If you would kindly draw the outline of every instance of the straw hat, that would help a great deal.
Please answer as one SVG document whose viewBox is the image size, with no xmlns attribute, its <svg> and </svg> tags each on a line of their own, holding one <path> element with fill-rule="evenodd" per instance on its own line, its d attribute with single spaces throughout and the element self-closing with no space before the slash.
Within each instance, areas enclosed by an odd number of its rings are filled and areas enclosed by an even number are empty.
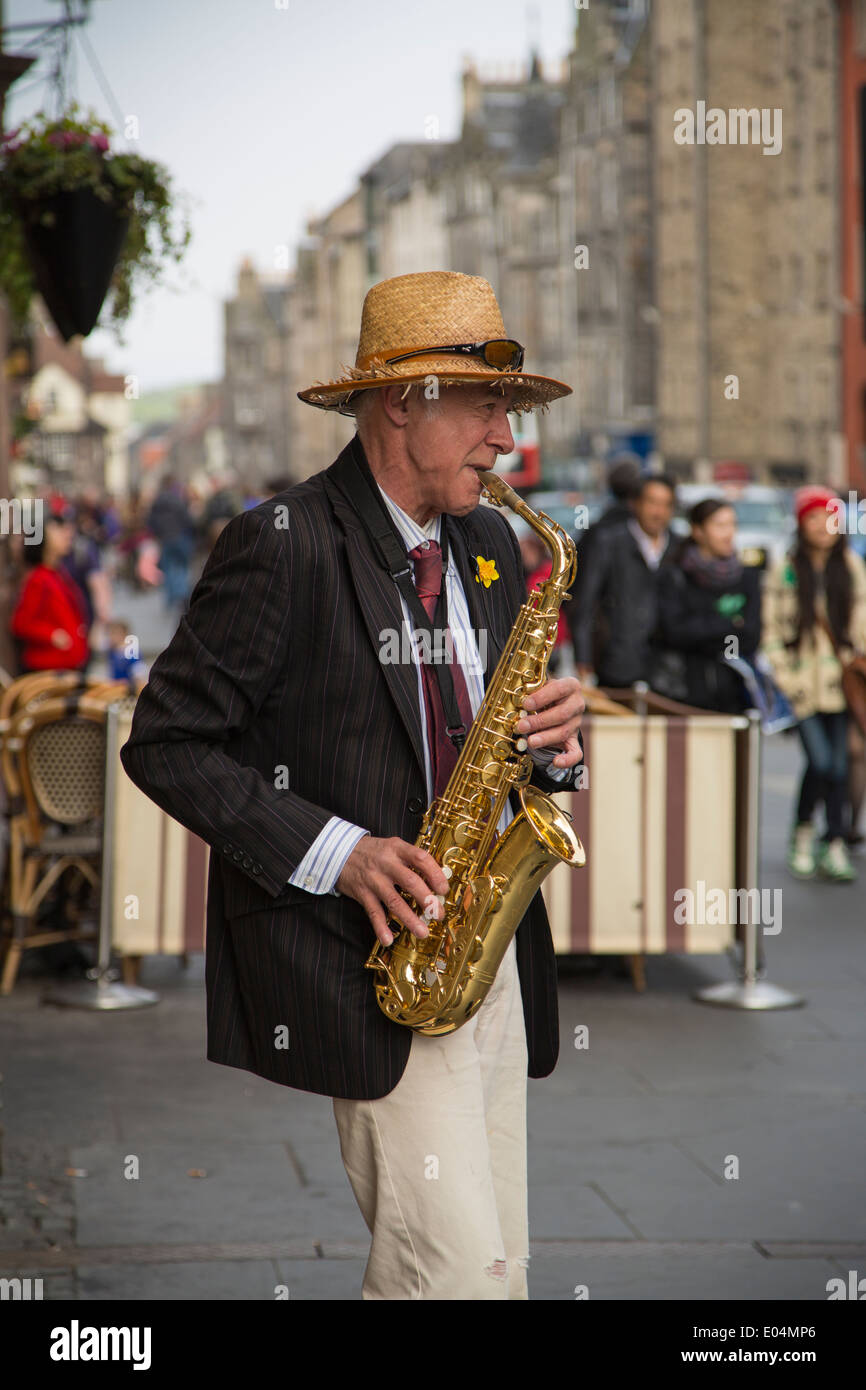
<svg viewBox="0 0 866 1390">
<path fill-rule="evenodd" d="M 422 348 L 437 348 L 507 339 L 498 303 L 488 280 L 452 271 L 433 271 L 397 276 L 374 285 L 367 294 L 363 306 L 359 343 L 354 367 L 343 366 L 344 376 L 335 381 L 318 383 L 297 395 L 308 404 L 353 415 L 352 397 L 359 391 L 395 383 L 421 382 L 434 375 L 440 383 L 481 384 L 492 382 L 515 385 L 512 409 L 525 411 L 571 393 L 570 386 L 551 378 L 492 367 L 479 356 L 431 351 L 396 363 L 385 360 Z"/>
</svg>

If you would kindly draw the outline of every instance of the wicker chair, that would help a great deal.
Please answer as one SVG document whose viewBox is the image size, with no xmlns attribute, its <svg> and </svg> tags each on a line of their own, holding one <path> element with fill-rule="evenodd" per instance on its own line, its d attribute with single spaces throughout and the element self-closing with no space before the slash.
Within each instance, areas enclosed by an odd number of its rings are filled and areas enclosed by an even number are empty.
<svg viewBox="0 0 866 1390">
<path fill-rule="evenodd" d="M 9 878 L 6 869 L 9 818 L 23 810 L 23 798 L 16 767 L 16 760 L 7 738 L 12 715 L 25 707 L 44 699 L 86 690 L 96 695 L 104 689 L 114 691 L 118 684 L 95 676 L 83 677 L 80 672 L 49 671 L 30 673 L 12 680 L 0 692 L 0 810 L 3 820 L 0 830 L 0 933 L 8 926 L 10 912 L 9 901 Z"/>
<path fill-rule="evenodd" d="M 8 901 L 10 930 L 0 986 L 0 995 L 11 993 L 23 951 L 60 942 L 95 938 L 97 928 L 80 924 L 72 886 L 99 888 L 101 879 L 102 819 L 104 790 L 106 705 L 126 694 L 126 682 L 101 682 L 53 695 L 31 701 L 10 716 L 3 741 L 16 799 L 9 821 Z M 71 926 L 47 930 L 37 927 L 38 909 L 57 881 L 71 869 L 63 907 Z"/>
</svg>

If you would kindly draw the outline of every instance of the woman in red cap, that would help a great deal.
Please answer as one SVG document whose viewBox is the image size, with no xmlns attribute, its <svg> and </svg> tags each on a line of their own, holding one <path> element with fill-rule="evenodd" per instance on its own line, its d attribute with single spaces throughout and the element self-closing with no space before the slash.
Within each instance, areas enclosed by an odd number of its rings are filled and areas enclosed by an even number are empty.
<svg viewBox="0 0 866 1390">
<path fill-rule="evenodd" d="M 59 562 L 70 552 L 74 538 L 74 522 L 69 509 L 50 510 L 45 508 L 42 541 L 23 545 L 23 559 L 31 568 L 22 585 L 19 598 L 11 618 L 11 631 L 20 642 L 20 662 L 23 674 L 46 670 L 85 670 L 90 656 L 87 637 L 88 616 L 84 598 L 79 587 Z"/>
<path fill-rule="evenodd" d="M 764 649 L 778 683 L 792 705 L 807 758 L 789 847 L 788 866 L 796 877 L 809 878 L 817 870 L 831 880 L 850 881 L 856 877 L 849 860 L 846 839 L 848 748 L 848 714 L 841 681 L 842 668 L 836 647 L 846 662 L 857 649 L 866 649 L 866 563 L 847 546 L 843 516 L 844 503 L 827 488 L 812 486 L 799 489 L 794 500 L 798 531 L 791 553 L 766 576 L 763 604 Z M 816 856 L 812 818 L 819 800 L 825 804 L 826 829 Z"/>
</svg>

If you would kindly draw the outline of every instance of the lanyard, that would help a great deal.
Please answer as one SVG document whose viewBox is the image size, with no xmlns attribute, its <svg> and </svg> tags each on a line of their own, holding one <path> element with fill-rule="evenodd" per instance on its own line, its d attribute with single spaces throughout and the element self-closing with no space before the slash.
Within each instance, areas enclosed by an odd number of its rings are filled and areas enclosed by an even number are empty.
<svg viewBox="0 0 866 1390">
<path fill-rule="evenodd" d="M 442 583 L 432 623 L 419 598 L 404 543 L 381 498 L 357 434 L 349 446 L 354 467 L 340 486 L 357 511 L 382 567 L 387 570 L 407 605 L 416 627 L 428 635 L 431 653 L 433 649 L 433 627 L 438 626 L 443 632 L 447 627 L 446 573 L 448 562 L 447 516 L 443 514 L 441 523 Z M 447 662 L 433 662 L 433 670 L 438 682 L 446 718 L 446 733 L 458 752 L 462 747 L 468 731 L 462 721 L 456 699 L 450 667 Z"/>
</svg>

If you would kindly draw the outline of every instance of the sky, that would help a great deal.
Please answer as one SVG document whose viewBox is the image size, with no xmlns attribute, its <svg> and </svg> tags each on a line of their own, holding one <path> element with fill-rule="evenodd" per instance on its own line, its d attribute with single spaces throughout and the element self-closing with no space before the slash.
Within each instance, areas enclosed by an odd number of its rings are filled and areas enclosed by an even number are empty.
<svg viewBox="0 0 866 1390">
<path fill-rule="evenodd" d="M 181 266 L 170 266 L 166 288 L 146 288 L 124 331 L 123 346 L 107 330 L 96 329 L 84 343 L 89 356 L 103 356 L 110 371 L 136 374 L 141 393 L 177 384 L 218 380 L 222 374 L 223 300 L 234 292 L 239 261 L 248 254 L 262 273 L 275 270 L 275 248 L 288 246 L 289 266 L 309 216 L 323 214 L 351 193 L 362 171 L 396 141 L 424 139 L 434 115 L 443 141 L 458 136 L 461 107 L 460 74 L 464 58 L 473 57 L 482 75 L 525 62 L 532 39 L 554 72 L 569 50 L 576 11 L 571 0 L 270 0 L 92 0 L 86 45 L 73 38 L 69 93 L 121 133 L 115 144 L 166 164 L 176 188 L 189 195 L 193 238 Z M 8 93 L 5 124 L 7 130 L 41 109 L 56 110 L 46 57 Z M 61 11 L 58 0 L 5 0 L 5 25 L 55 19 Z M 5 41 L 6 51 L 27 52 L 27 34 L 10 34 Z M 136 117 L 140 139 L 124 140 L 121 119 Z M 103 73 L 101 83 L 88 61 L 87 44 Z"/>
</svg>

